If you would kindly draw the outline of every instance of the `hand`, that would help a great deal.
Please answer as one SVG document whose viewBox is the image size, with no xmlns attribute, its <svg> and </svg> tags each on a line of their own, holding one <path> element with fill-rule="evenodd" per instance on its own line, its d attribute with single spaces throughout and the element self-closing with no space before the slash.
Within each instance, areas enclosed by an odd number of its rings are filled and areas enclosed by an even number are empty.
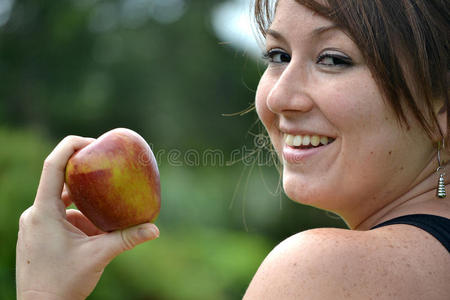
<svg viewBox="0 0 450 300">
<path fill-rule="evenodd" d="M 24 212 L 20 218 L 16 255 L 16 267 L 17 299 L 21 300 L 28 299 L 85 299 L 92 291 L 96 285 L 106 265 L 117 255 L 143 242 L 157 238 L 159 234 L 158 228 L 154 224 L 148 223 L 139 225 L 123 230 L 107 233 L 103 232 L 96 227 L 80 212 L 76 210 L 65 210 L 71 201 L 64 188 L 64 173 L 66 164 L 71 155 L 77 150 L 89 144 L 93 139 L 74 136 L 69 136 L 62 140 L 45 161 L 34 204 Z"/>
</svg>

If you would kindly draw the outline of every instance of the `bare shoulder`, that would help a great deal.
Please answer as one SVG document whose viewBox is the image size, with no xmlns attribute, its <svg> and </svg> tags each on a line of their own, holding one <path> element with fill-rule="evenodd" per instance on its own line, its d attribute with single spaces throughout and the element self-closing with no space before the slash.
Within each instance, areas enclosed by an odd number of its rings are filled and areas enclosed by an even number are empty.
<svg viewBox="0 0 450 300">
<path fill-rule="evenodd" d="M 290 237 L 275 247 L 262 263 L 247 290 L 244 299 L 411 299 L 446 299 L 450 293 L 450 256 L 445 248 L 429 234 L 417 228 L 406 225 L 395 225 L 368 231 L 358 231 L 330 228 L 308 230 Z"/>
</svg>

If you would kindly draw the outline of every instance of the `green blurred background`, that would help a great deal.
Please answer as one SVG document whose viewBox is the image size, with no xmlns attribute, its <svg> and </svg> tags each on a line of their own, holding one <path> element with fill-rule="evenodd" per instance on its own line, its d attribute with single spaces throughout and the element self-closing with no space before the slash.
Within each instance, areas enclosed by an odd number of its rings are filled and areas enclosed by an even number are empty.
<svg viewBox="0 0 450 300">
<path fill-rule="evenodd" d="M 153 147 L 160 168 L 162 188 L 162 211 L 156 223 L 161 231 L 160 238 L 121 255 L 108 266 L 99 284 L 89 299 L 240 299 L 259 264 L 274 246 L 287 237 L 305 229 L 328 226 L 344 227 L 343 222 L 334 215 L 295 203 L 286 198 L 280 190 L 278 173 L 273 163 L 267 141 L 254 111 L 241 115 L 223 116 L 245 110 L 252 105 L 258 80 L 264 69 L 257 52 L 247 44 L 249 37 L 235 39 L 231 27 L 238 31 L 243 19 L 234 17 L 231 13 L 243 15 L 246 21 L 249 14 L 248 1 L 173 0 L 0 0 L 0 199 L 2 206 L 0 213 L 0 299 L 15 299 L 15 248 L 19 215 L 33 202 L 43 161 L 58 141 L 68 134 L 96 137 L 112 128 L 127 127 L 139 132 Z"/>
</svg>

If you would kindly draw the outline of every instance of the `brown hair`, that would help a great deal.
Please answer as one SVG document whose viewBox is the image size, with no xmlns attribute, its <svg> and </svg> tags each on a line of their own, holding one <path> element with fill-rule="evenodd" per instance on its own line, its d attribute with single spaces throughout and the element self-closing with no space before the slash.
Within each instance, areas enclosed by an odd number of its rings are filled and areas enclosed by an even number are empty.
<svg viewBox="0 0 450 300">
<path fill-rule="evenodd" d="M 447 136 L 450 136 L 450 115 L 447 110 L 449 103 L 449 93 L 448 86 L 450 63 L 448 58 L 449 50 L 450 19 L 449 15 L 450 5 L 448 0 L 325 0 L 326 6 L 314 0 L 295 0 L 300 4 L 329 19 L 342 28 L 353 40 L 360 49 L 377 84 L 384 93 L 385 98 L 395 112 L 401 124 L 409 126 L 405 114 L 405 108 L 409 109 L 431 139 L 438 132 L 442 135 L 442 131 L 438 124 L 434 109 L 437 100 L 443 101 L 443 107 L 447 112 Z M 255 0 L 254 15 L 259 31 L 264 36 L 270 25 L 277 4 L 270 0 Z"/>
</svg>

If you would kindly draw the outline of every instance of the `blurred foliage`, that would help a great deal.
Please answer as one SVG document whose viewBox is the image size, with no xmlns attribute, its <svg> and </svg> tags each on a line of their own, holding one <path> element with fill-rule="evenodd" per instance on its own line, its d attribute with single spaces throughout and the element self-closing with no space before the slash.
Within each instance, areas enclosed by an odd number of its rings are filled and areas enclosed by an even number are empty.
<svg viewBox="0 0 450 300">
<path fill-rule="evenodd" d="M 211 25 L 211 10 L 222 1 L 144 0 L 63 0 L 59 1 L 3 0 L 12 4 L 9 19 L 0 29 L 0 195 L 3 207 L 0 211 L 0 299 L 15 299 L 14 269 L 16 241 L 19 215 L 33 202 L 43 160 L 60 139 L 69 134 L 96 136 L 114 127 L 128 127 L 140 133 L 152 144 L 155 151 L 164 154 L 159 160 L 162 188 L 162 210 L 157 223 L 161 231 L 160 238 L 121 255 L 111 263 L 90 299 L 239 299 L 265 255 L 279 242 L 292 234 L 309 228 L 327 226 L 343 227 L 342 221 L 321 211 L 292 202 L 279 192 L 279 176 L 274 167 L 230 155 L 235 150 L 257 148 L 252 155 L 261 153 L 254 139 L 262 129 L 255 122 L 257 118 L 254 112 L 239 117 L 222 117 L 223 113 L 239 112 L 252 104 L 258 79 L 263 67 L 249 57 L 217 39 Z M 177 166 L 169 161 L 167 155 L 172 148 L 185 154 L 193 149 L 200 154 L 212 149 L 219 149 L 229 164 L 183 164 Z"/>
<path fill-rule="evenodd" d="M 148 243 L 120 256 L 111 267 L 112 271 L 105 276 L 104 281 L 97 288 L 98 296 L 105 295 L 105 299 L 128 299 L 127 294 L 114 298 L 115 293 L 111 293 L 108 281 L 117 278 L 112 276 L 120 274 L 122 281 L 127 283 L 129 290 L 137 291 L 133 299 L 218 299 L 238 299 L 242 297 L 249 282 L 249 272 L 254 272 L 270 247 L 269 243 L 261 237 L 249 235 L 243 232 L 236 232 L 225 230 L 210 229 L 203 227 L 185 227 L 181 230 L 163 232 L 158 240 L 153 243 Z"/>
<path fill-rule="evenodd" d="M 9 22 L 0 30 L 0 75 L 2 79 L 0 120 L 9 124 L 20 125 L 25 123 L 39 128 L 58 138 L 68 134 L 97 136 L 113 126 L 131 127 L 164 147 L 197 147 L 211 141 L 223 149 L 242 142 L 240 132 L 251 124 L 256 118 L 220 118 L 222 113 L 241 111 L 251 104 L 254 92 L 244 86 L 256 87 L 258 72 L 256 64 L 245 55 L 240 54 L 221 44 L 214 35 L 209 12 L 217 1 L 181 1 L 186 6 L 184 15 L 176 22 L 167 24 L 160 23 L 150 18 L 139 26 L 132 26 L 123 15 L 126 3 L 143 1 L 37 1 L 24 0 L 16 2 Z M 109 21 L 104 15 L 110 11 Z"/>
</svg>

